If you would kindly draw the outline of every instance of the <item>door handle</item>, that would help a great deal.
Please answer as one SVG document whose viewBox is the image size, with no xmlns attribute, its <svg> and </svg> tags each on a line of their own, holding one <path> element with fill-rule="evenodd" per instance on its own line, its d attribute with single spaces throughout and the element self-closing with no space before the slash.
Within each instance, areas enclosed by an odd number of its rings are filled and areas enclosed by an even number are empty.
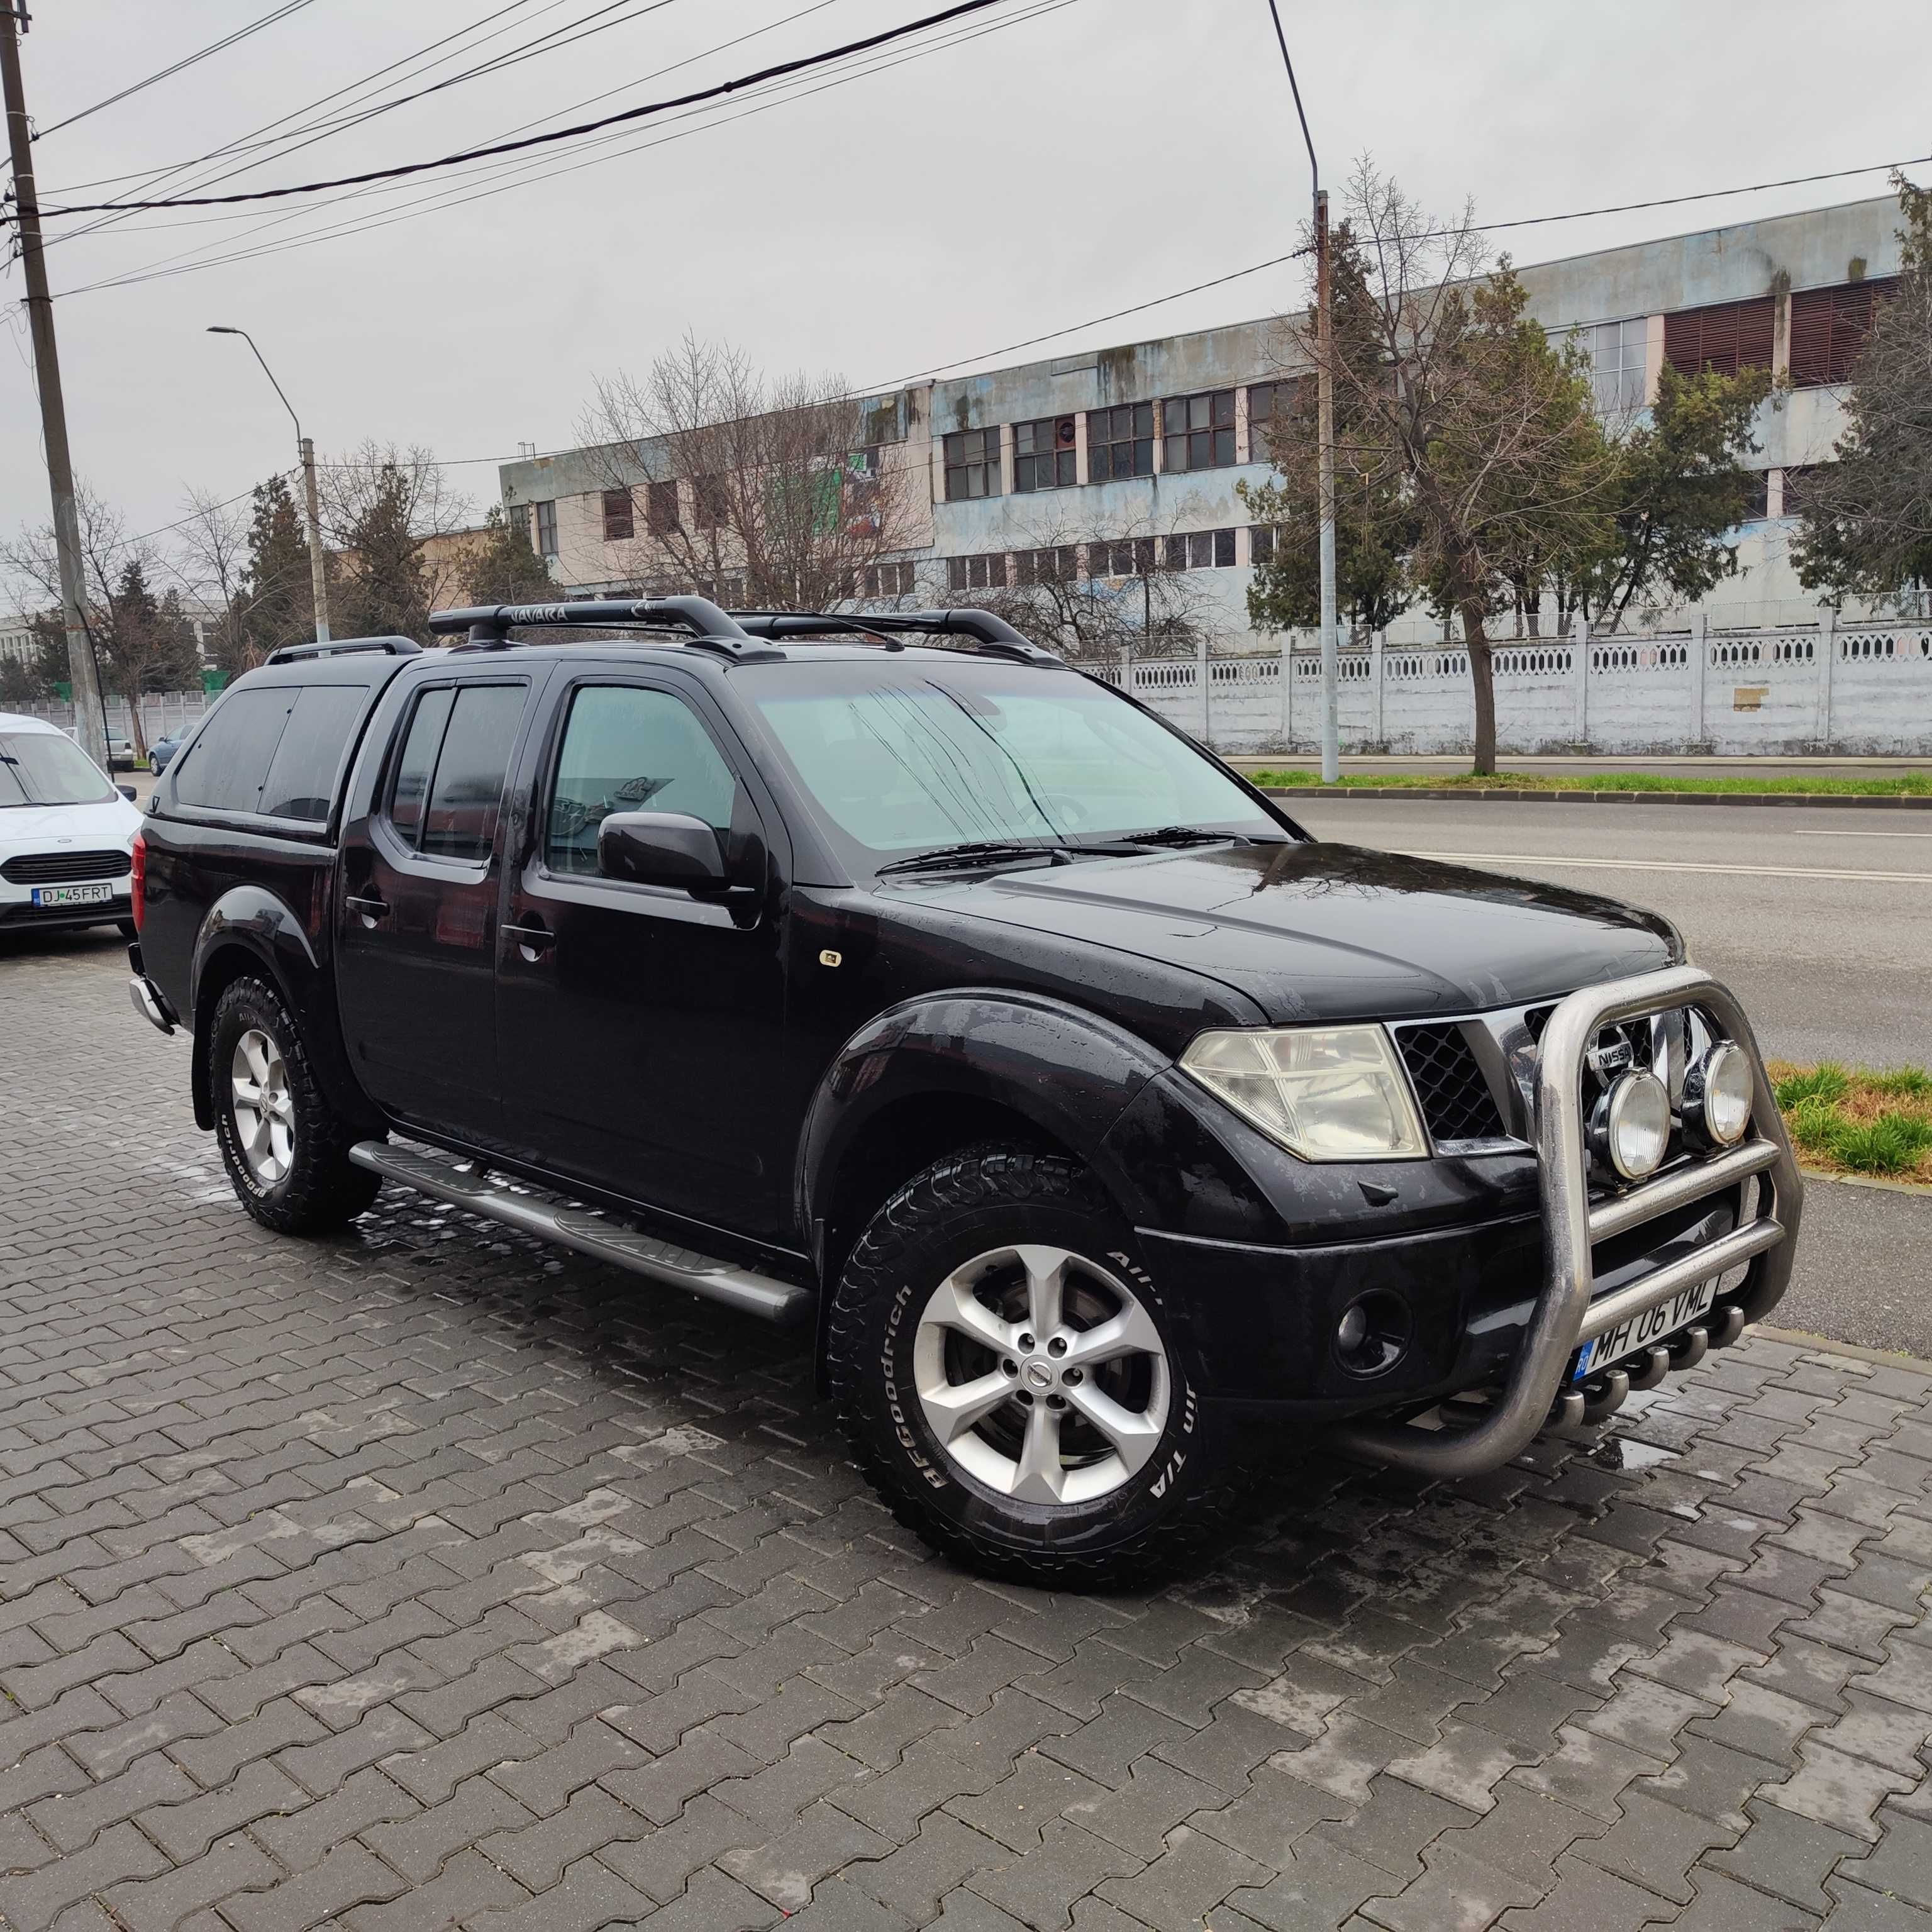
<svg viewBox="0 0 1932 1932">
<path fill-rule="evenodd" d="M 530 926 L 506 923 L 501 930 L 515 940 L 526 961 L 533 961 L 542 953 L 554 947 L 556 936 L 548 928 L 541 925 Z"/>
<path fill-rule="evenodd" d="M 387 916 L 391 909 L 388 903 L 377 896 L 345 895 L 344 903 L 347 908 L 360 916 L 366 928 L 371 927 Z"/>
</svg>

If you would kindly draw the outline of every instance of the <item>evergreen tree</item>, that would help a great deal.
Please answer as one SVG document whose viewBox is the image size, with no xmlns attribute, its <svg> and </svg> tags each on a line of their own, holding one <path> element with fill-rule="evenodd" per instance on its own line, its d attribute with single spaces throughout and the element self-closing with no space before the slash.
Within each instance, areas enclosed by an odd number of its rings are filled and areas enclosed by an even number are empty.
<svg viewBox="0 0 1932 1932">
<path fill-rule="evenodd" d="M 542 558 L 537 554 L 527 536 L 508 522 L 500 505 L 492 505 L 488 512 L 481 539 L 465 553 L 458 568 L 463 599 L 474 604 L 520 604 L 551 601 L 556 593 Z"/>
<path fill-rule="evenodd" d="M 314 636 L 314 613 L 310 559 L 304 526 L 286 478 L 278 475 L 255 487 L 248 539 L 249 560 L 242 590 L 235 601 L 233 621 L 223 627 L 223 640 L 218 646 L 218 667 L 233 676 L 261 662 L 274 650 Z"/>
<path fill-rule="evenodd" d="M 429 587 L 419 555 L 420 541 L 412 529 L 412 491 L 399 465 L 392 461 L 382 464 L 344 537 L 348 556 L 342 594 L 342 635 L 397 635 L 427 640 L 430 603 Z"/>
</svg>

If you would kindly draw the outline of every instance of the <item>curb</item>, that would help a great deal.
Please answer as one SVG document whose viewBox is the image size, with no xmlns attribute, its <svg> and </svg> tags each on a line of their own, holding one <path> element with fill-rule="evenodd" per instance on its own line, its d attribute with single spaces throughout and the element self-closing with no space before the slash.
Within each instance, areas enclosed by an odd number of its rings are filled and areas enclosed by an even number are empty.
<svg viewBox="0 0 1932 1932">
<path fill-rule="evenodd" d="M 1800 1172 L 1807 1182 L 1813 1180 L 1862 1187 L 1922 1197 L 1932 1197 L 1932 1184 L 1867 1175 L 1852 1175 L 1801 1166 Z"/>
<path fill-rule="evenodd" d="M 1932 1362 L 1904 1352 L 1886 1352 L 1844 1342 L 1807 1331 L 1789 1329 L 1762 1324 L 1752 1324 L 1745 1334 L 1759 1335 L 1768 1340 L 1817 1352 L 1838 1354 L 1877 1366 L 1906 1368 L 1916 1372 L 1932 1376 Z"/>
<path fill-rule="evenodd" d="M 1746 794 L 1681 792 L 1666 790 L 1600 791 L 1388 787 L 1336 787 L 1261 788 L 1266 796 L 1283 799 L 1378 800 L 1538 802 L 1582 805 L 1670 804 L 1712 806 L 1822 807 L 1830 808 L 1932 810 L 1932 795 L 1858 795 L 1786 793 Z"/>
</svg>

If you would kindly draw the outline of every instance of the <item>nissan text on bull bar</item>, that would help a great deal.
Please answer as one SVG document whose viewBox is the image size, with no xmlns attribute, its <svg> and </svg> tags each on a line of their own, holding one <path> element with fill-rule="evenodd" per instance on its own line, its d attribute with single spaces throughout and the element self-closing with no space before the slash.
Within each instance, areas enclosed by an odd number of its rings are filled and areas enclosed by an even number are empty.
<svg viewBox="0 0 1932 1932">
<path fill-rule="evenodd" d="M 669 1288 L 722 1305 L 712 1319 L 796 1323 L 862 1466 L 892 1510 L 938 1547 L 992 1574 L 1078 1586 L 1142 1580 L 1200 1551 L 1230 1510 L 1308 1441 L 1440 1478 L 1495 1469 L 1546 1429 L 1590 1425 L 1768 1313 L 1788 1280 L 1802 1190 L 1746 1017 L 1660 916 L 1593 895 L 1321 840 L 1181 732 L 982 611 L 731 613 L 691 596 L 440 612 L 441 650 L 384 638 L 296 647 L 231 684 L 166 767 L 134 851 L 134 1005 L 157 1025 L 190 1034 L 189 1091 L 248 1211 L 281 1233 L 339 1238 L 387 1181 L 640 1276 L 643 1310 Z"/>
</svg>

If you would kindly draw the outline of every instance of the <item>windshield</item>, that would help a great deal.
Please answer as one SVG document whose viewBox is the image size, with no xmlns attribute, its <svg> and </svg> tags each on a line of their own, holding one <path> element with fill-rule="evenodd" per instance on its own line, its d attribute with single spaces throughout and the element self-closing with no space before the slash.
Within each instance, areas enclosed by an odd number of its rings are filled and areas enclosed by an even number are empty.
<svg viewBox="0 0 1932 1932">
<path fill-rule="evenodd" d="M 1198 750 L 1109 690 L 1075 674 L 962 658 L 957 662 L 849 662 L 760 670 L 748 683 L 757 708 L 799 778 L 848 844 L 847 858 L 868 869 L 904 855 L 970 842 L 1016 842 L 1076 846 L 1182 826 L 1278 839 L 1292 835 Z"/>
<path fill-rule="evenodd" d="M 81 748 L 60 733 L 0 732 L 0 806 L 77 804 L 106 801 L 116 796 L 112 785 Z"/>
</svg>

